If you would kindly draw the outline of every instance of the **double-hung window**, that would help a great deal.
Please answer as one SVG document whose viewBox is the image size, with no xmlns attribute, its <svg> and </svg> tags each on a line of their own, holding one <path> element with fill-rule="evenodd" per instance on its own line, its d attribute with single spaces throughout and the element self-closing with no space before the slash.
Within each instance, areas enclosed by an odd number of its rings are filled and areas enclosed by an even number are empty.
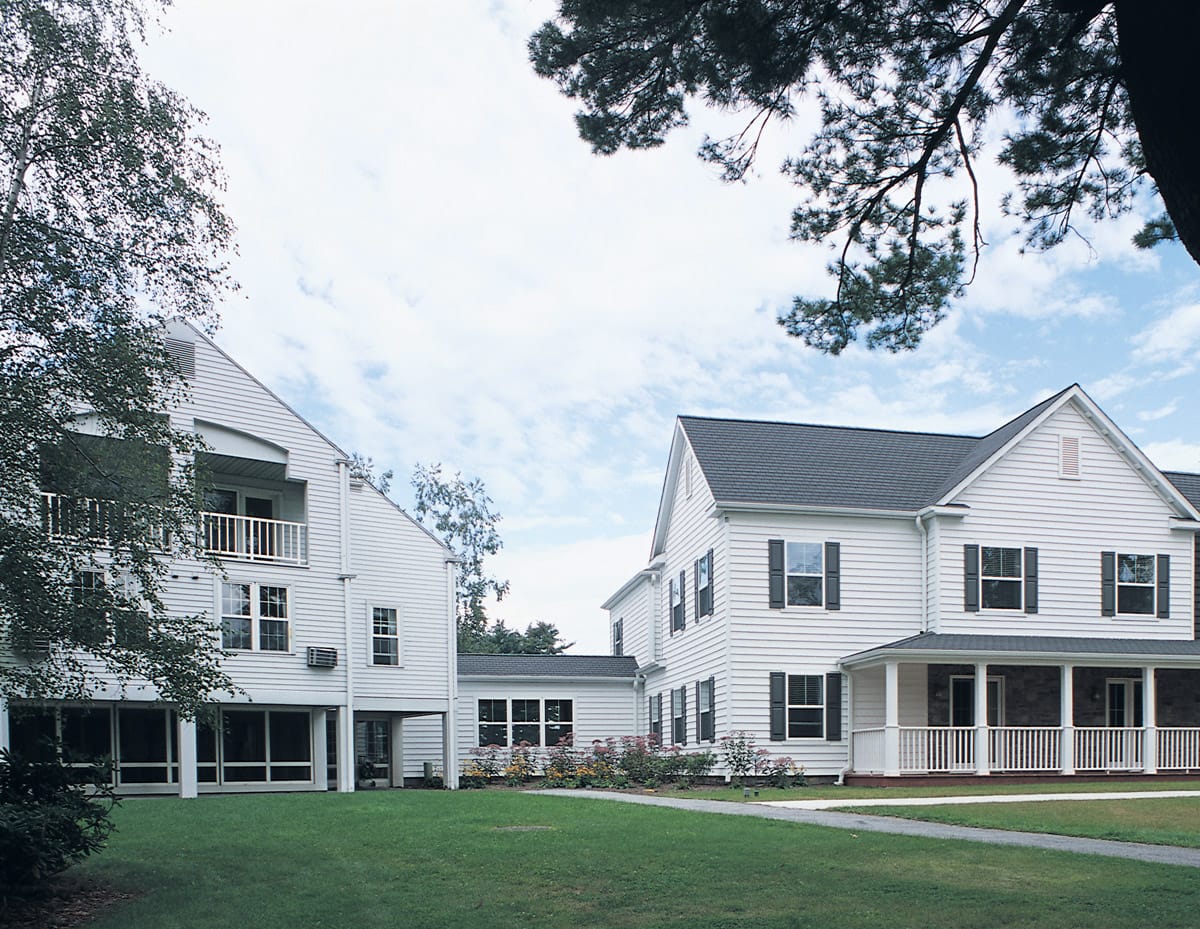
<svg viewBox="0 0 1200 929">
<path fill-rule="evenodd" d="M 983 609 L 1012 610 L 1022 610 L 1022 588 L 1023 582 L 1022 559 L 1022 549 L 982 546 L 981 551 L 981 601 Z"/>
<path fill-rule="evenodd" d="M 398 666 L 400 662 L 399 635 L 399 612 L 397 608 L 373 606 L 371 612 L 372 665 Z"/>
<path fill-rule="evenodd" d="M 709 679 L 697 682 L 696 688 L 697 706 L 697 741 L 715 741 L 715 680 L 711 676 Z"/>
<path fill-rule="evenodd" d="M 822 738 L 824 734 L 825 703 L 824 698 L 824 681 L 821 675 L 789 675 L 787 677 L 787 724 L 788 738 Z"/>
<path fill-rule="evenodd" d="M 1116 576 L 1117 610 L 1118 614 L 1151 615 L 1155 613 L 1155 556 L 1147 554 L 1132 554 L 1118 553 L 1116 557 Z"/>
<path fill-rule="evenodd" d="M 685 577 L 684 571 L 680 573 L 677 579 L 673 577 L 669 581 L 671 630 L 672 634 L 677 631 L 683 631 L 685 627 L 684 600 L 683 593 Z"/>
<path fill-rule="evenodd" d="M 809 606 L 822 607 L 824 602 L 823 544 L 819 543 L 801 542 L 786 542 L 786 572 L 787 602 L 788 606 Z"/>
<path fill-rule="evenodd" d="M 686 687 L 682 686 L 671 690 L 672 734 L 672 743 L 677 744 L 687 744 L 686 705 Z"/>
<path fill-rule="evenodd" d="M 694 565 L 695 579 L 695 607 L 697 619 L 713 613 L 713 584 L 712 580 L 713 568 L 713 552 L 711 548 L 705 555 L 695 561 Z"/>
<path fill-rule="evenodd" d="M 623 619 L 619 618 L 613 623 L 612 630 L 612 655 L 619 657 L 623 655 Z"/>
<path fill-rule="evenodd" d="M 222 587 L 221 610 L 222 647 L 229 650 L 290 651 L 290 591 L 288 587 L 250 583 L 223 583 Z"/>
</svg>

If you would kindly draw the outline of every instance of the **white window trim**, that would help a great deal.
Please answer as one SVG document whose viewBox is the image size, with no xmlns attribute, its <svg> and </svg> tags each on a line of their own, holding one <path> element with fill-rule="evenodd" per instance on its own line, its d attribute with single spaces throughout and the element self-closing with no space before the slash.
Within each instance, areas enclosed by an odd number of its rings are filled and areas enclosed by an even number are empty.
<svg viewBox="0 0 1200 929">
<path fill-rule="evenodd" d="M 795 609 L 810 613 L 814 611 L 825 611 L 827 593 L 825 551 L 826 542 L 800 539 L 784 539 L 784 610 Z M 793 572 L 789 570 L 788 548 L 792 545 L 815 545 L 819 548 L 821 563 L 821 570 L 817 573 L 811 573 Z M 818 577 L 821 581 L 821 598 L 819 603 L 813 604 L 794 604 L 790 602 L 789 593 L 789 578 L 794 577 Z"/>
<path fill-rule="evenodd" d="M 295 636 L 296 606 L 293 587 L 289 584 L 245 580 L 233 577 L 226 579 L 216 578 L 215 613 L 217 620 L 216 633 L 219 645 L 224 650 L 236 655 L 246 654 L 269 655 L 295 655 Z M 265 586 L 282 588 L 287 591 L 287 603 L 288 607 L 287 624 L 288 641 L 286 650 L 261 649 L 260 620 L 258 589 Z M 251 645 L 250 649 L 227 647 L 224 644 L 223 622 L 225 615 L 223 609 L 223 588 L 225 584 L 234 585 L 247 585 L 251 588 L 250 595 Z"/>
<path fill-rule="evenodd" d="M 100 579 L 100 584 L 105 588 L 118 592 L 124 596 L 130 597 L 131 579 L 128 573 L 115 570 L 111 564 L 86 566 L 74 572 L 81 579 L 83 575 L 97 575 Z M 116 640 L 116 626 L 111 613 L 105 613 L 104 620 L 106 633 L 105 642 L 120 647 Z M 153 623 L 149 602 L 144 596 L 137 600 L 137 608 L 146 618 L 148 630 Z M 77 586 L 74 577 L 72 579 L 70 596 L 74 597 Z"/>
<path fill-rule="evenodd" d="M 403 631 L 404 625 L 404 616 L 402 606 L 398 603 L 393 603 L 370 601 L 366 604 L 366 665 L 371 668 L 384 668 L 388 669 L 404 667 Z M 393 665 L 389 664 L 379 664 L 374 661 L 374 641 L 376 637 L 374 630 L 374 612 L 376 608 L 396 610 L 396 629 L 397 663 Z"/>
<path fill-rule="evenodd" d="M 671 744 L 686 744 L 687 728 L 687 685 L 685 684 L 670 690 L 671 696 L 670 707 L 671 717 Z M 676 725 L 677 721 L 683 736 L 682 740 L 676 737 Z"/>
<path fill-rule="evenodd" d="M 981 542 L 979 546 L 978 604 L 980 613 L 992 613 L 1005 616 L 1018 617 L 1025 615 L 1025 546 L 1010 544 L 985 544 Z M 1015 550 L 1018 554 L 1017 563 L 1020 573 L 1015 577 L 1006 577 L 994 575 L 985 575 L 984 570 L 984 552 L 986 548 Z M 984 585 L 986 580 L 992 580 L 1018 583 L 1019 605 L 1013 608 L 992 606 L 986 606 L 984 602 Z"/>
<path fill-rule="evenodd" d="M 1158 558 L 1156 554 L 1140 552 L 1128 552 L 1114 551 L 1114 616 L 1138 620 L 1145 620 L 1156 619 L 1158 614 Z M 1120 568 L 1122 556 L 1131 557 L 1149 557 L 1152 570 L 1152 576 L 1150 583 L 1130 582 L 1122 582 L 1120 578 Z M 1149 588 L 1151 592 L 1150 605 L 1150 610 L 1143 612 L 1123 612 L 1120 607 L 1121 600 L 1120 593 L 1122 587 Z"/>
</svg>

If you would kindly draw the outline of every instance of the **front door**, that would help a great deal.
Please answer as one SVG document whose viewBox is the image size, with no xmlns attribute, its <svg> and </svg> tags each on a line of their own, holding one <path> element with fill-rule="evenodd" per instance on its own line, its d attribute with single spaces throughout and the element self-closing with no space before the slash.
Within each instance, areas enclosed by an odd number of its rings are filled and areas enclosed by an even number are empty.
<svg viewBox="0 0 1200 929">
<path fill-rule="evenodd" d="M 276 554 L 271 524 L 258 520 L 271 520 L 275 519 L 273 500 L 269 498 L 247 496 L 243 498 L 244 515 L 253 518 L 247 522 L 248 549 L 252 554 L 273 558 Z"/>
<path fill-rule="evenodd" d="M 1138 729 L 1143 725 L 1142 710 L 1142 681 L 1137 679 L 1108 679 L 1106 683 L 1106 724 L 1109 729 Z M 1109 769 L 1126 770 L 1138 767 L 1140 732 L 1106 732 L 1106 764 Z"/>
<path fill-rule="evenodd" d="M 950 722 L 953 727 L 975 727 L 975 677 L 956 676 L 951 678 L 951 687 Z M 989 676 L 987 681 L 988 699 L 988 725 L 993 727 L 1002 726 L 1004 717 L 1003 706 L 1003 678 Z"/>
<path fill-rule="evenodd" d="M 391 756 L 390 735 L 390 720 L 385 717 L 359 720 L 355 725 L 356 781 L 363 786 L 389 786 L 391 782 L 390 771 Z"/>
</svg>

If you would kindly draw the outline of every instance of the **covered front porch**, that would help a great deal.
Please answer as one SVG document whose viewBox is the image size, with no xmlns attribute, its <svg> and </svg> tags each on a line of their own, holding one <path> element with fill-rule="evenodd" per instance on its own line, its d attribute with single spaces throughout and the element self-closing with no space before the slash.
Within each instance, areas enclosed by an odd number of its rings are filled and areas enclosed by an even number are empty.
<svg viewBox="0 0 1200 929">
<path fill-rule="evenodd" d="M 1200 642 L 924 634 L 847 658 L 842 665 L 849 679 L 849 775 L 901 776 L 1072 775 L 1200 774 Z"/>
</svg>

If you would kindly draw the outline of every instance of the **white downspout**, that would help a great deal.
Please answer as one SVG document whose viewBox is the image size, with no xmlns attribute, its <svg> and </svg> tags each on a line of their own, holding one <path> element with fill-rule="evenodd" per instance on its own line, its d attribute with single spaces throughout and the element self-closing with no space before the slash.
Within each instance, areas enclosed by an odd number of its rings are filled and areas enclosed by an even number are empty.
<svg viewBox="0 0 1200 929">
<path fill-rule="evenodd" d="M 355 575 L 351 573 L 349 498 L 349 460 L 342 459 L 337 462 L 338 470 L 340 549 L 340 572 L 338 578 L 342 584 L 345 661 L 345 693 L 341 711 L 342 725 L 338 727 L 339 744 L 339 757 L 342 762 L 338 769 L 338 791 L 343 792 L 353 792 L 356 782 L 356 763 L 354 749 L 354 722 L 353 711 L 355 658 L 353 644 L 351 583 Z"/>
<path fill-rule="evenodd" d="M 915 519 L 916 526 L 920 536 L 921 552 L 921 599 L 920 603 L 921 615 L 921 632 L 929 632 L 928 589 L 928 536 L 922 515 L 918 514 Z"/>
</svg>

